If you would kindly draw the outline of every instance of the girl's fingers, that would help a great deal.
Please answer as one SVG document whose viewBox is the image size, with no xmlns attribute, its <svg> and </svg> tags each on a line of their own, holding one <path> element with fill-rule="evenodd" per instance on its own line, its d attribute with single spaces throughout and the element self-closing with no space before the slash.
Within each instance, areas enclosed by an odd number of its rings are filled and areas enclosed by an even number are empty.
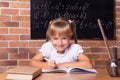
<svg viewBox="0 0 120 80">
<path fill-rule="evenodd" d="M 49 69 L 55 69 L 56 67 L 56 65 L 54 60 L 50 60 L 48 63 Z"/>
</svg>

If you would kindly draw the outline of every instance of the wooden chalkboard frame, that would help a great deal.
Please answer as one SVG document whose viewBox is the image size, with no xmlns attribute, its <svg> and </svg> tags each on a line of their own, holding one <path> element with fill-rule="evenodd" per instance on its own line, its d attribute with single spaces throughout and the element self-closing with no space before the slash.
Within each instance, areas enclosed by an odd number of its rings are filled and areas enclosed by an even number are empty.
<svg viewBox="0 0 120 80">
<path fill-rule="evenodd" d="M 115 39 L 114 32 L 114 0 L 31 0 L 31 39 L 44 39 L 46 38 L 46 34 L 47 26 L 50 20 L 51 20 L 57 17 L 66 17 L 64 18 L 75 20 L 77 25 L 77 35 L 78 39 L 102 39 L 102 37 L 97 21 L 98 17 L 101 20 L 105 34 L 108 39 Z"/>
</svg>

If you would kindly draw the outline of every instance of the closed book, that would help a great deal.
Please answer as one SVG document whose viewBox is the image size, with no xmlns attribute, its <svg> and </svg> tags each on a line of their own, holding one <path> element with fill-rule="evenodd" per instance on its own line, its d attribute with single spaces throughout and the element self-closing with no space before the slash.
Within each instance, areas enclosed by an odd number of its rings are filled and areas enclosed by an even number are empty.
<svg viewBox="0 0 120 80">
<path fill-rule="evenodd" d="M 42 73 L 42 69 L 40 68 L 33 67 L 27 66 L 19 66 L 12 69 L 10 69 L 6 72 L 8 73 L 6 77 L 6 79 L 11 80 L 9 79 L 16 80 L 31 80 L 35 78 L 41 74 Z"/>
</svg>

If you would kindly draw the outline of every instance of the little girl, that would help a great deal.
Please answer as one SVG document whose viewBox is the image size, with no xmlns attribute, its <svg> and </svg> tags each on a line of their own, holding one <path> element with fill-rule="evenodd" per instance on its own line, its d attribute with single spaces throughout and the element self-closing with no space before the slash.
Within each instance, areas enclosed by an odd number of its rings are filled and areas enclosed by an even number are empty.
<svg viewBox="0 0 120 80">
<path fill-rule="evenodd" d="M 47 42 L 43 44 L 43 46 L 39 50 L 39 54 L 37 54 L 32 58 L 30 62 L 30 66 L 39 67 L 41 67 L 43 69 L 47 69 L 64 68 L 74 68 L 78 67 L 87 68 L 92 68 L 92 65 L 89 59 L 83 52 L 84 52 L 81 46 L 78 44 L 77 43 L 76 26 L 74 21 L 68 20 L 64 18 L 57 18 L 55 19 L 51 21 L 50 21 L 47 32 L 46 31 Z M 71 44 L 70 40 L 73 39 L 74 39 L 74 40 L 76 44 Z M 47 58 L 47 62 L 46 60 L 45 58 Z"/>
</svg>

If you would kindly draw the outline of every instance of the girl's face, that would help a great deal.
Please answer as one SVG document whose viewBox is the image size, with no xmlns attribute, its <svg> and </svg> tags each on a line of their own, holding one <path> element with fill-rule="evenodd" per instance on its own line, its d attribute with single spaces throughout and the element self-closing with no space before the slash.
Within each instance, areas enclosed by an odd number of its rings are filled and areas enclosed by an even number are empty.
<svg viewBox="0 0 120 80">
<path fill-rule="evenodd" d="M 53 45 L 56 49 L 59 54 L 63 54 L 66 48 L 69 46 L 70 42 L 70 38 L 66 36 L 62 36 L 56 35 L 55 36 L 51 36 L 50 39 Z"/>
</svg>

